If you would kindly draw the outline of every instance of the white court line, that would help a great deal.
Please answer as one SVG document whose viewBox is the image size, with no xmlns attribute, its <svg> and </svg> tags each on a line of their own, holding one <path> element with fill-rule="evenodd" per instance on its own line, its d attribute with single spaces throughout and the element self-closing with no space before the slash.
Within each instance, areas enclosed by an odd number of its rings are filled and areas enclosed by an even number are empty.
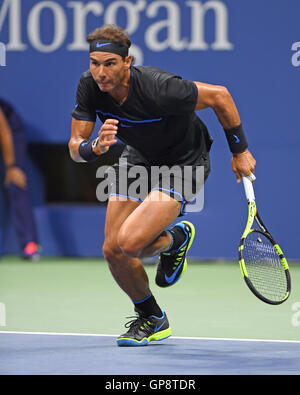
<svg viewBox="0 0 300 395">
<path fill-rule="evenodd" d="M 188 340 L 198 340 L 227 341 L 250 342 L 266 342 L 287 343 L 300 343 L 300 340 L 283 340 L 261 339 L 250 339 L 228 338 L 220 338 L 198 337 L 188 337 L 172 336 L 167 340 L 175 340 L 179 339 Z M 81 336 L 104 337 L 114 337 L 116 338 L 120 335 L 106 334 L 101 334 L 79 333 L 68 333 L 46 332 L 31 332 L 9 331 L 0 331 L 0 335 L 4 333 L 5 334 L 10 334 L 33 335 L 39 335 L 62 336 Z"/>
</svg>

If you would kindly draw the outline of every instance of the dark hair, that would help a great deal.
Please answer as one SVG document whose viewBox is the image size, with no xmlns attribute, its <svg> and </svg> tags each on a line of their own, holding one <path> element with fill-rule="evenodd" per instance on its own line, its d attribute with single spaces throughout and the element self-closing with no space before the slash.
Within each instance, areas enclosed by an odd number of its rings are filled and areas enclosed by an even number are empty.
<svg viewBox="0 0 300 395">
<path fill-rule="evenodd" d="M 108 24 L 96 29 L 90 33 L 87 37 L 87 41 L 90 43 L 95 40 L 108 40 L 112 42 L 118 43 L 122 45 L 126 45 L 129 48 L 131 45 L 131 41 L 127 32 L 119 26 L 111 24 Z"/>
</svg>

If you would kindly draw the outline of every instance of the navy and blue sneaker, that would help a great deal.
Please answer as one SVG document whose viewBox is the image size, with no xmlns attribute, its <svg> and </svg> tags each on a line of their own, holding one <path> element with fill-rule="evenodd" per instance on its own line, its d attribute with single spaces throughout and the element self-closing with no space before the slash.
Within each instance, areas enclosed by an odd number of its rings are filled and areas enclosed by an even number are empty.
<svg viewBox="0 0 300 395">
<path fill-rule="evenodd" d="M 185 271 L 187 267 L 187 261 L 186 257 L 187 253 L 191 246 L 194 238 L 195 233 L 195 229 L 192 223 L 185 221 L 181 221 L 174 226 L 171 231 L 177 227 L 180 227 L 184 234 L 184 240 L 180 246 L 176 250 L 172 250 L 168 252 L 164 252 L 160 254 L 155 281 L 159 287 L 168 287 L 173 285 L 181 278 Z"/>
<path fill-rule="evenodd" d="M 128 346 L 126 347 L 144 346 L 148 345 L 152 341 L 160 341 L 167 338 L 172 334 L 171 330 L 165 311 L 160 318 L 153 315 L 146 317 L 144 317 L 141 313 L 137 311 L 137 316 L 127 318 L 133 318 L 125 324 L 125 327 L 130 329 L 124 334 L 119 336 L 116 340 L 118 346 Z"/>
</svg>

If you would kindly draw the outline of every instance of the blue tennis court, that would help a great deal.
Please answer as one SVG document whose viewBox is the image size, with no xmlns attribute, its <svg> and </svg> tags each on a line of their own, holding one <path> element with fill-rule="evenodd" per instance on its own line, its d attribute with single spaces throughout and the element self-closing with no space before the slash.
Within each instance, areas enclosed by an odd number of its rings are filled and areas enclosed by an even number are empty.
<svg viewBox="0 0 300 395">
<path fill-rule="evenodd" d="M 149 346 L 136 348 L 122 348 L 115 346 L 115 335 L 69 334 L 0 332 L 0 374 L 13 375 L 17 374 L 36 375 L 49 374 L 58 375 L 84 375 L 88 374 L 107 375 L 243 375 L 263 374 L 268 375 L 293 374 L 297 376 L 300 372 L 300 342 L 292 341 L 272 341 L 196 338 L 188 338 L 172 337 L 162 342 L 151 343 Z"/>
</svg>

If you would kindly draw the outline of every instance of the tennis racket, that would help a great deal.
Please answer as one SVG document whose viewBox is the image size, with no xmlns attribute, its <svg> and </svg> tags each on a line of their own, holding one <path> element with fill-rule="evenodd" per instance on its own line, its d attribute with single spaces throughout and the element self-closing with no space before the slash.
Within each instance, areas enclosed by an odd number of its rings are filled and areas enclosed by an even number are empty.
<svg viewBox="0 0 300 395">
<path fill-rule="evenodd" d="M 243 181 L 246 197 L 248 201 L 248 221 L 240 242 L 239 249 L 239 263 L 243 277 L 247 285 L 254 295 L 264 302 L 269 304 L 276 305 L 280 304 L 287 300 L 290 294 L 291 288 L 291 281 L 289 269 L 287 261 L 281 249 L 269 232 L 259 216 L 256 205 L 254 191 L 252 183 L 256 178 L 252 173 L 249 177 L 243 176 Z M 254 228 L 254 224 L 258 225 Z"/>
</svg>

